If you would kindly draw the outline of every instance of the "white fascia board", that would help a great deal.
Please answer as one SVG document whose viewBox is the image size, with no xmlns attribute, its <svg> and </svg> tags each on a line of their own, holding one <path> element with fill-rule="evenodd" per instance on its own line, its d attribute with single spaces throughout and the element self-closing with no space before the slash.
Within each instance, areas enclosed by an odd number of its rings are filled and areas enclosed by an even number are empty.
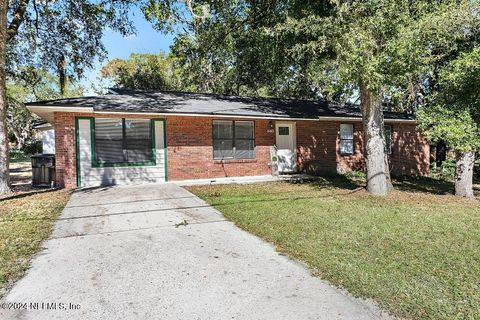
<svg viewBox="0 0 480 320">
<path fill-rule="evenodd" d="M 54 112 L 69 112 L 92 113 L 94 108 L 88 107 L 66 107 L 52 106 L 31 105 L 26 108 L 33 113 L 37 114 L 40 117 L 52 124 L 54 123 Z"/>
</svg>

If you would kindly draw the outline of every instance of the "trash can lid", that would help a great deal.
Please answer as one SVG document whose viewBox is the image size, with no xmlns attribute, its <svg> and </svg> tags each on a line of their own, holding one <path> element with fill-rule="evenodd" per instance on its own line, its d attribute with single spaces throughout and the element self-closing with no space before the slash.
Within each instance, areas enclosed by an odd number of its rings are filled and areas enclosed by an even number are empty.
<svg viewBox="0 0 480 320">
<path fill-rule="evenodd" d="M 32 157 L 30 158 L 53 158 L 56 156 L 53 154 L 35 154 L 30 156 Z"/>
</svg>

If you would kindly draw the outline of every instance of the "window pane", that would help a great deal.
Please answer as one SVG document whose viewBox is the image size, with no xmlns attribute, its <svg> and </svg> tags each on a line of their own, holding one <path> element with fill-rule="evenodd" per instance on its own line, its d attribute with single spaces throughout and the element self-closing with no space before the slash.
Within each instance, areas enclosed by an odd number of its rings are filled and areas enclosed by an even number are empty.
<svg viewBox="0 0 480 320">
<path fill-rule="evenodd" d="M 279 127 L 279 135 L 289 135 L 289 127 Z"/>
<path fill-rule="evenodd" d="M 353 125 L 351 124 L 341 124 L 340 127 L 340 138 L 343 139 L 353 139 Z"/>
<path fill-rule="evenodd" d="M 253 139 L 254 137 L 254 122 L 252 121 L 235 121 L 235 138 L 238 139 Z"/>
<path fill-rule="evenodd" d="M 233 121 L 229 121 L 217 120 L 213 122 L 213 133 L 214 139 L 233 139 Z"/>
<path fill-rule="evenodd" d="M 96 161 L 104 163 L 120 162 L 124 161 L 123 144 L 122 138 L 123 134 L 122 123 L 122 119 L 108 118 L 95 118 L 95 129 L 94 133 L 95 141 L 95 147 Z"/>
<path fill-rule="evenodd" d="M 234 158 L 233 157 L 233 141 L 231 140 L 223 140 L 217 139 L 215 140 L 214 141 L 214 159 Z"/>
<path fill-rule="evenodd" d="M 125 119 L 126 135 L 128 139 L 150 139 L 151 137 L 151 133 L 150 120 L 146 119 Z"/>
<path fill-rule="evenodd" d="M 125 119 L 125 123 L 126 139 L 125 144 L 126 152 L 126 162 L 144 162 L 152 160 L 152 142 L 150 120 L 146 119 Z"/>
<path fill-rule="evenodd" d="M 353 154 L 354 150 L 353 140 L 341 140 L 340 145 L 340 152 L 343 154 Z"/>
<path fill-rule="evenodd" d="M 254 149 L 254 140 L 236 140 L 235 151 L 235 158 L 240 159 L 253 159 L 255 158 Z"/>
</svg>

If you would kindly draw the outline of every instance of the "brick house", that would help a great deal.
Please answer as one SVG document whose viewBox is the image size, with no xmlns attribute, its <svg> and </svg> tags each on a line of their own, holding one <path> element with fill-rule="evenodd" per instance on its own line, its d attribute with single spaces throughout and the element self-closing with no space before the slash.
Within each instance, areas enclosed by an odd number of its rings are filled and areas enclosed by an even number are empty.
<svg viewBox="0 0 480 320">
<path fill-rule="evenodd" d="M 203 179 L 243 176 L 259 176 L 272 174 L 272 164 L 276 164 L 280 172 L 287 173 L 303 172 L 314 174 L 342 173 L 354 169 L 363 169 L 363 136 L 360 110 L 354 107 L 322 102 L 281 99 L 268 99 L 185 93 L 117 90 L 113 93 L 100 96 L 43 101 L 27 104 L 29 109 L 53 125 L 55 131 L 56 185 L 69 188 L 104 185 L 155 182 L 162 182 L 170 180 Z M 392 175 L 427 175 L 429 168 L 429 147 L 427 141 L 417 132 L 415 120 L 411 116 L 401 113 L 385 112 L 385 139 Z"/>
</svg>

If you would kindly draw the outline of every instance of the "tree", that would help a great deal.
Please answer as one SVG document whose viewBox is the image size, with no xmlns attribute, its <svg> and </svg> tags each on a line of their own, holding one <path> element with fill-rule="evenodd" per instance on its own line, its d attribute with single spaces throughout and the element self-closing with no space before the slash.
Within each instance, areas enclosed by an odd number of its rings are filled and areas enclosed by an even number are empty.
<svg viewBox="0 0 480 320">
<path fill-rule="evenodd" d="M 37 100 L 45 100 L 66 97 L 81 96 L 83 92 L 83 87 L 71 85 L 68 81 L 64 85 L 64 95 L 60 94 L 59 87 L 59 81 L 58 77 L 41 70 L 29 70 L 32 72 L 24 72 L 24 75 L 30 74 L 29 78 L 17 79 L 7 79 L 7 116 L 6 120 L 8 125 L 8 132 L 15 137 L 18 149 L 22 149 L 28 140 L 31 139 L 33 132 L 33 125 L 35 118 L 25 106 L 25 103 Z"/>
<path fill-rule="evenodd" d="M 144 2 L 140 1 L 124 0 L 78 1 L 66 0 L 50 1 L 28 0 L 13 0 L 11 1 L 1 1 L 0 8 L 0 159 L 0 193 L 9 192 L 9 158 L 6 121 L 7 105 L 5 84 L 7 75 L 13 79 L 22 78 L 28 66 L 57 73 L 60 81 L 61 93 L 64 93 L 65 84 L 68 79 L 75 80 L 82 76 L 85 69 L 92 67 L 96 57 L 104 58 L 106 52 L 101 40 L 105 27 L 126 35 L 134 31 L 128 15 L 130 7 Z"/>
<path fill-rule="evenodd" d="M 6 76 L 5 72 L 6 66 L 6 61 L 7 19 L 7 9 L 8 1 L 1 1 L 0 4 L 0 194 L 10 192 L 9 162 L 8 136 L 6 122 L 6 104 L 7 100 L 6 95 L 6 89 L 5 85 L 6 81 Z"/>
<path fill-rule="evenodd" d="M 434 142 L 443 141 L 456 152 L 455 189 L 455 194 L 464 197 L 473 197 L 473 174 L 475 154 L 480 148 L 480 91 L 478 87 L 480 80 L 480 46 L 476 46 L 472 51 L 463 53 L 440 71 L 438 81 L 440 90 L 431 99 L 430 104 L 420 109 L 417 115 L 420 122 L 419 126 L 429 140 Z"/>
<path fill-rule="evenodd" d="M 337 70 L 338 81 L 356 86 L 359 91 L 365 138 L 365 155 L 367 175 L 367 190 L 374 195 L 385 195 L 391 190 L 388 163 L 384 150 L 382 103 L 392 88 L 398 88 L 413 83 L 418 83 L 420 78 L 431 71 L 433 65 L 459 49 L 458 43 L 474 38 L 478 38 L 478 1 L 414 1 L 400 0 L 390 1 L 382 0 L 360 1 L 343 0 L 328 2 L 332 7 L 329 15 L 319 15 L 312 11 L 299 16 L 292 15 L 285 24 L 277 28 L 279 32 L 287 32 L 300 38 L 292 49 L 300 56 L 310 52 L 330 53 L 329 61 Z M 306 42 L 302 39 L 314 39 Z"/>
<path fill-rule="evenodd" d="M 238 95 L 250 95 L 313 98 L 315 94 L 308 76 L 314 69 L 304 61 L 287 54 L 285 42 L 289 39 L 279 39 L 267 30 L 285 19 L 286 9 L 289 5 L 287 1 L 267 0 L 262 1 L 240 0 L 216 1 L 172 1 L 172 6 L 162 6 L 155 3 L 145 8 L 146 17 L 153 22 L 158 30 L 168 32 L 177 27 L 179 33 L 172 47 L 172 53 L 184 67 L 185 71 L 198 91 Z"/>
<path fill-rule="evenodd" d="M 131 54 L 128 59 L 115 59 L 108 62 L 101 70 L 102 77 L 109 79 L 117 86 L 132 89 L 155 90 L 170 90 L 193 91 L 196 89 L 188 81 L 188 76 L 179 63 L 177 58 L 172 54 L 158 53 L 160 54 Z"/>
</svg>

